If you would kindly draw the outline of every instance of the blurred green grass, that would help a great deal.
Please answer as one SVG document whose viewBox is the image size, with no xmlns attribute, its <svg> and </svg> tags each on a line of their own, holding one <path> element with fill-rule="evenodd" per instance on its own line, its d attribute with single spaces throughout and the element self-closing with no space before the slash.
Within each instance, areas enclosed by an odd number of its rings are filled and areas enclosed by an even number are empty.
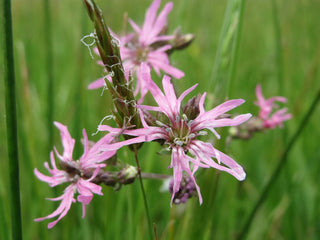
<svg viewBox="0 0 320 240">
<path fill-rule="evenodd" d="M 257 114 L 258 109 L 253 103 L 255 99 L 254 90 L 257 83 L 262 83 L 265 96 L 283 95 L 288 98 L 288 107 L 295 117 L 285 124 L 286 129 L 277 129 L 258 134 L 250 141 L 234 141 L 227 152 L 246 168 L 247 178 L 243 183 L 238 183 L 231 175 L 220 173 L 219 186 L 214 204 L 211 200 L 217 172 L 214 168 L 199 172 L 197 178 L 205 203 L 200 207 L 197 199 L 193 199 L 183 206 L 171 206 L 169 193 L 159 193 L 161 182 L 150 180 L 145 181 L 148 202 L 152 219 L 156 224 L 159 239 L 233 239 L 239 232 L 262 189 L 276 165 L 288 139 L 294 132 L 320 86 L 320 33 L 318 25 L 320 2 L 314 0 L 276 1 L 281 37 L 281 49 L 277 47 L 277 36 L 273 13 L 272 1 L 262 1 L 246 0 L 242 32 L 237 64 L 237 73 L 232 86 L 232 98 L 244 98 L 247 102 L 236 111 Z M 87 211 L 86 219 L 81 219 L 81 207 L 75 204 L 66 217 L 51 230 L 46 229 L 47 222 L 33 223 L 34 218 L 49 215 L 57 205 L 44 199 L 59 195 L 63 188 L 52 190 L 44 183 L 37 180 L 32 171 L 36 167 L 43 171 L 43 163 L 50 158 L 47 150 L 48 132 L 46 124 L 47 94 L 46 90 L 45 43 L 43 16 L 43 2 L 39 0 L 30 1 L 12 0 L 18 105 L 22 216 L 24 239 L 147 239 L 147 223 L 138 181 L 116 192 L 112 188 L 104 187 L 104 197 L 95 196 Z M 86 84 L 101 76 L 102 72 L 80 41 L 81 37 L 94 31 L 88 19 L 81 2 L 73 0 L 65 1 L 51 1 L 53 46 L 53 70 L 55 85 L 55 120 L 68 125 L 72 136 L 80 136 L 82 128 L 86 128 L 89 134 L 94 133 L 97 125 L 104 116 L 108 115 L 111 99 L 107 92 L 100 96 L 101 91 L 83 91 L 79 95 L 79 74 Z M 320 113 L 319 107 L 292 151 L 285 168 L 253 222 L 247 239 L 320 239 L 320 197 L 319 190 L 320 151 L 319 144 L 320 130 L 318 126 Z M 178 90 L 184 89 L 199 81 L 196 91 L 202 92 L 213 88 L 208 85 L 213 69 L 227 1 L 207 0 L 176 0 L 169 16 L 170 30 L 182 26 L 182 31 L 196 34 L 196 40 L 187 50 L 174 53 L 171 60 L 186 73 L 185 79 L 175 81 Z M 0 226 L 0 239 L 9 239 L 10 219 L 8 192 L 8 164 L 6 150 L 4 102 L 1 101 L 0 138 L 0 214 L 2 218 Z M 142 24 L 145 10 L 151 2 L 146 0 L 116 1 L 101 1 L 97 3 L 102 7 L 106 22 L 116 33 L 122 30 L 123 12 L 127 11 L 129 17 Z M 153 142 L 150 147 L 145 145 L 139 154 L 142 170 L 170 174 L 172 170 L 166 170 L 170 160 L 154 153 L 160 148 Z M 134 157 L 121 151 L 119 155 L 122 161 L 134 164 Z M 281 50 L 283 78 L 279 84 L 279 50 Z M 61 149 L 59 134 L 55 129 L 55 146 Z M 82 115 L 77 115 L 77 101 L 82 100 Z M 79 67 L 79 53 L 83 51 L 83 62 Z M 5 96 L 1 77 L 0 94 Z M 101 134 L 90 138 L 97 141 Z M 3 71 L 1 62 L 0 72 L 3 77 Z"/>
</svg>

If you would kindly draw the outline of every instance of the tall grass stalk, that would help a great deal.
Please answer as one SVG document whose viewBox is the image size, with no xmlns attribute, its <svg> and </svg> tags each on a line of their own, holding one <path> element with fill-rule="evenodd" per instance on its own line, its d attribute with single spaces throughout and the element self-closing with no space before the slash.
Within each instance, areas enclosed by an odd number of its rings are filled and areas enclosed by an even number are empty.
<svg viewBox="0 0 320 240">
<path fill-rule="evenodd" d="M 239 51 L 239 46 L 241 38 L 242 27 L 243 21 L 243 16 L 245 5 L 245 0 L 240 0 L 235 7 L 234 11 L 236 12 L 235 16 L 238 20 L 237 21 L 237 27 L 235 33 L 232 49 L 231 58 L 230 74 L 230 78 L 228 82 L 227 83 L 227 92 L 226 96 L 230 98 L 232 95 L 233 83 L 235 81 L 237 68 L 238 55 Z"/>
<path fill-rule="evenodd" d="M 320 100 L 320 89 L 319 89 L 312 103 L 302 120 L 293 136 L 291 138 L 285 150 L 282 155 L 278 164 L 261 194 L 260 195 L 258 200 L 251 211 L 247 220 L 239 235 L 238 240 L 246 239 L 245 238 L 248 232 L 255 216 L 258 211 L 266 199 L 273 185 L 274 185 L 286 163 L 288 158 L 288 156 L 294 145 L 299 138 L 306 125 L 307 125 L 312 116 L 315 111 L 316 107 Z"/>
<path fill-rule="evenodd" d="M 242 25 L 243 13 L 244 8 L 245 0 L 229 0 L 227 6 L 224 20 L 217 51 L 211 78 L 209 82 L 212 92 L 214 92 L 215 98 L 228 98 L 233 80 L 235 77 L 237 62 L 237 58 L 240 39 Z"/>
<path fill-rule="evenodd" d="M 23 43 L 19 42 L 18 44 L 15 44 L 17 52 L 17 61 L 18 65 L 16 69 L 17 74 L 17 86 L 23 86 L 21 87 L 17 87 L 16 101 L 18 102 L 17 107 L 17 118 L 24 120 L 18 122 L 18 139 L 20 140 L 19 149 L 20 169 L 28 169 L 20 172 L 21 182 L 25 183 L 25 180 L 28 179 L 29 184 L 24 186 L 20 197 L 26 201 L 26 197 L 32 199 L 40 199 L 43 197 L 40 193 L 39 183 L 33 175 L 33 169 L 37 164 L 38 152 L 34 151 L 37 147 L 36 140 L 34 136 L 34 122 L 32 118 L 32 107 L 31 94 L 28 73 L 28 69 L 26 61 L 25 50 Z M 31 216 L 30 213 L 41 212 L 42 206 L 34 205 L 28 206 L 28 215 Z M 38 235 L 39 239 L 45 239 L 48 232 L 40 231 Z M 29 239 L 28 234 L 24 231 L 24 238 Z"/>
<path fill-rule="evenodd" d="M 4 188 L 4 186 L 2 186 L 2 182 L 0 180 L 0 216 L 2 216 L 0 228 L 0 239 L 9 239 L 8 225 L 7 220 L 5 216 L 6 216 L 5 205 L 5 198 L 6 194 Z"/>
<path fill-rule="evenodd" d="M 50 4 L 49 0 L 44 0 L 44 31 L 45 39 L 46 65 L 47 83 L 47 121 L 48 137 L 48 141 L 47 152 L 50 152 L 54 142 L 54 127 L 53 123 L 54 119 L 54 108 L 55 110 L 54 101 L 54 88 L 53 65 L 53 49 L 52 36 L 51 13 Z"/>
<path fill-rule="evenodd" d="M 9 193 L 10 197 L 11 219 L 12 240 L 18 240 L 22 239 L 21 209 L 20 202 L 19 164 L 18 151 L 17 125 L 16 110 L 15 81 L 14 64 L 12 23 L 11 0 L 3 0 L 2 11 L 3 21 L 4 25 L 3 29 L 4 43 L 3 50 L 4 48 L 4 62 L 5 84 L 5 95 L 6 115 L 7 137 L 7 146 L 9 166 L 10 189 Z"/>
<path fill-rule="evenodd" d="M 148 173 L 153 171 L 154 169 L 154 161 L 150 161 L 151 158 L 152 160 L 156 151 L 157 153 L 157 147 L 155 144 L 151 144 L 147 149 L 141 149 L 141 153 L 142 153 L 144 158 L 140 159 L 142 164 L 143 164 L 143 171 Z M 150 192 L 152 188 L 153 189 L 154 189 L 154 185 L 152 180 L 146 180 L 148 181 L 144 181 L 143 185 L 145 193 L 146 192 Z M 134 212 L 139 213 L 145 211 L 146 207 L 145 202 L 143 203 L 142 204 L 140 200 L 137 205 L 135 207 L 136 211 Z M 144 173 L 140 173 L 143 179 L 147 179 L 149 177 L 144 174 Z M 152 236 L 154 235 L 153 231 L 154 230 L 150 228 L 151 226 L 151 218 L 150 221 L 149 219 L 150 223 L 149 229 L 152 230 Z M 160 235 L 160 233 L 158 230 L 158 235 Z M 145 201 L 147 200 L 146 198 Z"/>
<path fill-rule="evenodd" d="M 212 75 L 209 82 L 212 92 L 214 92 L 214 98 L 220 101 L 229 98 L 234 80 L 236 76 L 237 62 L 240 39 L 242 27 L 243 15 L 245 0 L 229 0 L 228 2 L 221 32 L 217 51 Z M 210 207 L 217 217 L 219 217 L 219 212 L 216 208 L 215 204 L 219 188 L 219 178 L 220 174 L 219 173 L 214 177 L 213 189 L 206 189 L 210 192 L 207 200 L 210 205 Z M 222 151 L 226 150 L 225 140 L 227 135 L 227 129 L 223 129 L 220 133 L 222 137 L 218 144 L 218 148 Z M 208 221 L 206 225 L 206 229 L 215 229 L 213 226 L 214 222 Z M 207 182 L 212 182 L 212 177 L 207 174 L 205 180 Z M 205 233 L 213 236 L 217 231 L 210 231 Z"/>
</svg>

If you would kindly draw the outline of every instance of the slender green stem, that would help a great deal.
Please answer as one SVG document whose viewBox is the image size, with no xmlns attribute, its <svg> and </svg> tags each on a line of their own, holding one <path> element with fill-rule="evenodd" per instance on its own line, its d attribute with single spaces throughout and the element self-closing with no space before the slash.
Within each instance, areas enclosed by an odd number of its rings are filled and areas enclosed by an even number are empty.
<svg viewBox="0 0 320 240">
<path fill-rule="evenodd" d="M 17 127 L 16 110 L 15 82 L 14 63 L 13 46 L 12 25 L 11 0 L 3 0 L 2 12 L 4 23 L 3 33 L 4 39 L 4 45 L 3 47 L 5 60 L 4 61 L 5 83 L 5 92 L 6 114 L 7 136 L 7 143 L 9 166 L 10 190 L 11 216 L 11 220 L 12 240 L 18 240 L 22 239 L 21 209 L 20 202 L 19 168 L 18 149 Z"/>
<path fill-rule="evenodd" d="M 148 226 L 150 238 L 151 240 L 153 237 L 153 233 L 152 229 L 153 229 L 151 222 L 151 218 L 150 217 L 148 205 L 144 188 L 141 174 L 141 170 L 138 158 L 138 152 L 136 149 L 134 153 L 135 154 L 135 158 L 138 170 L 138 173 L 140 185 L 142 192 L 144 203 L 146 213 L 148 222 Z"/>
<path fill-rule="evenodd" d="M 53 62 L 53 51 L 52 53 L 53 47 L 52 41 L 51 20 L 51 16 L 50 5 L 49 0 L 44 0 L 44 33 L 45 37 L 46 55 L 46 71 L 48 84 L 47 87 L 47 119 L 48 139 L 48 144 L 47 148 L 49 153 L 51 151 L 54 141 L 54 127 L 53 123 L 54 119 L 54 95 Z"/>
<path fill-rule="evenodd" d="M 269 192 L 279 176 L 280 173 L 288 159 L 288 155 L 293 147 L 295 143 L 298 139 L 304 128 L 306 126 L 315 110 L 318 103 L 319 103 L 320 99 L 320 89 L 319 89 L 311 105 L 300 124 L 297 130 L 290 140 L 284 152 L 283 153 L 277 166 L 270 178 L 254 207 L 251 212 L 238 238 L 238 240 L 245 239 L 246 236 L 249 230 L 253 220 L 257 212 L 260 208 L 266 199 Z"/>
</svg>

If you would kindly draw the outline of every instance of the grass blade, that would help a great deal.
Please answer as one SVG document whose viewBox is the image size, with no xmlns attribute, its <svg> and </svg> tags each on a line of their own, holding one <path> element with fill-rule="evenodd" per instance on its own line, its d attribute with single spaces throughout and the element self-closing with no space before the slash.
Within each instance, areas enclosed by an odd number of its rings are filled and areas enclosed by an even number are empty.
<svg viewBox="0 0 320 240">
<path fill-rule="evenodd" d="M 4 57 L 5 89 L 6 116 L 7 136 L 7 144 L 9 167 L 10 189 L 9 196 L 10 194 L 11 212 L 11 221 L 12 239 L 17 240 L 22 239 L 22 232 L 20 198 L 19 170 L 18 147 L 17 129 L 16 108 L 15 85 L 14 60 L 13 51 L 12 21 L 11 4 L 11 0 L 4 0 L 3 3 L 2 12 L 4 23 L 3 33 L 4 39 Z"/>
<path fill-rule="evenodd" d="M 242 22 L 245 0 L 229 0 L 228 3 L 221 33 L 218 47 L 215 60 L 212 76 L 209 82 L 209 86 L 213 86 L 212 92 L 214 92 L 216 98 L 225 98 L 229 96 L 231 89 L 232 83 L 235 77 L 238 51 L 242 26 Z"/>
</svg>

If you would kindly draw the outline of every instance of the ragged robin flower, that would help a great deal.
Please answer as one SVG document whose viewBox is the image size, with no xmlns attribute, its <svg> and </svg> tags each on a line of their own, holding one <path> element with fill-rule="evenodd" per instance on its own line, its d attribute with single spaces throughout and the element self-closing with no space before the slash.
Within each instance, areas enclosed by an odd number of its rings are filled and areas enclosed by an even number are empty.
<svg viewBox="0 0 320 240">
<path fill-rule="evenodd" d="M 130 18 L 129 21 L 135 32 L 125 37 L 125 40 L 120 48 L 121 56 L 123 60 L 124 68 L 136 72 L 138 81 L 136 92 L 140 89 L 142 98 L 146 93 L 146 87 L 140 71 L 141 63 L 146 63 L 159 74 L 161 70 L 170 75 L 178 79 L 184 76 L 183 72 L 170 65 L 169 59 L 166 52 L 172 47 L 169 45 L 157 46 L 157 43 L 169 40 L 173 38 L 173 35 L 164 35 L 163 33 L 167 26 L 167 16 L 173 7 L 172 1 L 166 4 L 157 17 L 157 11 L 159 8 L 161 0 L 154 0 L 146 13 L 144 23 L 141 28 L 133 21 Z"/>
<path fill-rule="evenodd" d="M 282 126 L 284 121 L 288 120 L 292 118 L 291 114 L 287 113 L 287 109 L 285 108 L 275 111 L 273 111 L 279 107 L 274 103 L 277 102 L 286 103 L 287 99 L 281 96 L 277 96 L 267 99 L 266 100 L 262 94 L 261 85 L 257 85 L 256 90 L 256 95 L 258 100 L 255 104 L 260 107 L 259 117 L 262 121 L 263 128 L 274 128 L 277 126 Z"/>
<path fill-rule="evenodd" d="M 174 6 L 172 2 L 167 3 L 157 17 L 157 12 L 160 6 L 161 0 L 154 0 L 153 2 L 146 12 L 144 24 L 141 28 L 133 21 L 129 18 L 129 22 L 134 30 L 134 32 L 122 37 L 118 37 L 113 32 L 112 34 L 115 39 L 119 39 L 120 49 L 120 53 L 127 80 L 130 73 L 137 77 L 137 83 L 135 91 L 135 95 L 140 94 L 140 103 L 142 102 L 145 95 L 148 91 L 146 84 L 141 74 L 141 64 L 144 63 L 155 70 L 155 72 L 159 75 L 161 70 L 175 78 L 179 79 L 183 77 L 184 73 L 180 70 L 170 65 L 169 58 L 167 52 L 173 47 L 168 44 L 162 44 L 167 41 L 174 38 L 174 35 L 165 35 L 164 33 L 167 28 L 167 16 Z M 105 86 L 104 78 L 101 78 L 90 84 L 88 89 L 93 89 Z"/>
<path fill-rule="evenodd" d="M 146 81 L 148 88 L 158 105 L 154 106 L 139 105 L 139 108 L 144 111 L 153 111 L 164 114 L 167 118 L 165 122 L 156 121 L 157 126 L 149 126 L 144 120 L 142 111 L 140 111 L 142 121 L 144 128 L 132 130 L 127 130 L 122 133 L 135 136 L 143 141 L 163 140 L 171 152 L 171 162 L 170 167 L 173 168 L 173 187 L 171 204 L 175 195 L 179 190 L 181 181 L 183 177 L 183 172 L 187 173 L 194 183 L 198 193 L 200 204 L 202 200 L 199 187 L 196 183 L 194 174 L 199 167 L 208 168 L 212 167 L 229 173 L 239 180 L 244 180 L 246 175 L 242 167 L 231 158 L 218 150 L 210 142 L 204 142 L 198 139 L 202 135 L 207 135 L 206 129 L 212 132 L 219 139 L 220 137 L 214 128 L 229 126 L 236 126 L 248 120 L 252 114 L 244 114 L 236 116 L 232 119 L 223 117 L 222 115 L 245 102 L 241 99 L 227 101 L 209 111 L 205 111 L 204 104 L 206 93 L 200 96 L 200 100 L 194 102 L 197 102 L 198 113 L 193 117 L 188 116 L 182 112 L 181 106 L 182 100 L 198 85 L 195 85 L 182 93 L 177 99 L 173 86 L 170 81 L 170 77 L 164 76 L 162 81 L 164 94 L 159 88 L 151 79 L 150 72 L 150 68 L 144 63 L 142 67 L 144 81 Z M 117 133 L 118 129 L 113 129 L 108 126 L 100 125 L 98 129 Z"/>
<path fill-rule="evenodd" d="M 83 136 L 84 154 L 77 160 L 73 160 L 72 156 L 75 143 L 75 140 L 71 137 L 67 127 L 58 122 L 54 122 L 55 126 L 59 129 L 64 150 L 61 156 L 55 148 L 54 149 L 56 154 L 60 161 L 59 162 L 60 170 L 57 166 L 55 160 L 53 150 L 50 154 L 50 158 L 51 168 L 47 162 L 44 163 L 45 168 L 49 171 L 50 177 L 39 172 L 38 169 L 34 169 L 34 173 L 40 180 L 48 183 L 52 187 L 65 183 L 69 183 L 62 195 L 56 198 L 48 198 L 48 200 L 57 201 L 61 201 L 60 206 L 52 213 L 45 217 L 35 219 L 35 221 L 40 221 L 51 218 L 58 217 L 56 220 L 48 224 L 48 228 L 54 227 L 68 212 L 73 202 L 78 202 L 82 203 L 83 209 L 83 218 L 85 215 L 85 206 L 89 204 L 93 198 L 93 194 L 103 195 L 101 191 L 102 187 L 92 182 L 101 168 L 107 166 L 103 162 L 113 156 L 116 152 L 117 147 L 112 150 L 103 152 L 100 150 L 101 146 L 105 146 L 111 143 L 114 139 L 113 134 L 108 134 L 101 139 L 90 148 L 87 136 L 85 129 L 83 132 Z M 118 149 L 126 143 L 117 143 Z M 77 193 L 77 199 L 74 198 Z"/>
</svg>

